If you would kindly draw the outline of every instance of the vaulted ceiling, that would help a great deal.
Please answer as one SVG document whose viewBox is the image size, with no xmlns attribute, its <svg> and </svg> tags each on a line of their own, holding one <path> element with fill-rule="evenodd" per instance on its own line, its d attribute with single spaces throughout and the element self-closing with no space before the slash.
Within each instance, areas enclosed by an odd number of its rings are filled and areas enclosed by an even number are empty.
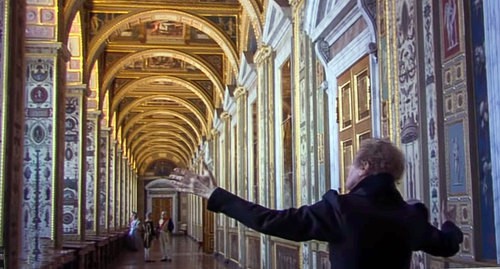
<svg viewBox="0 0 500 269">
<path fill-rule="evenodd" d="M 94 0 L 85 2 L 86 14 L 81 14 L 84 27 L 84 47 L 85 53 L 84 82 L 96 71 L 99 89 L 93 94 L 96 109 L 104 111 L 107 123 L 114 130 L 113 134 L 127 150 L 126 154 L 133 160 L 141 176 L 167 175 L 175 166 L 187 166 L 204 139 L 209 138 L 215 109 L 220 108 L 227 85 L 236 85 L 241 53 L 255 49 L 262 27 L 263 2 L 255 0 L 182 0 L 177 1 L 161 0 L 143 0 L 139 1 L 121 0 Z"/>
</svg>

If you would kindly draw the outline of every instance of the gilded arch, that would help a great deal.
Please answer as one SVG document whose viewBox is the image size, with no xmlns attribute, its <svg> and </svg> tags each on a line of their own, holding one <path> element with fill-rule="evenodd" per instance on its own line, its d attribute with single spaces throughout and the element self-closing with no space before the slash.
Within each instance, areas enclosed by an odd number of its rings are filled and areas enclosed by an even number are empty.
<svg viewBox="0 0 500 269">
<path fill-rule="evenodd" d="M 219 45 L 231 64 L 234 74 L 238 75 L 238 55 L 235 48 L 227 35 L 213 23 L 207 19 L 199 16 L 182 11 L 166 9 L 151 10 L 132 12 L 126 15 L 120 17 L 106 25 L 94 36 L 90 43 L 86 64 L 87 68 L 85 69 L 86 81 L 88 80 L 88 75 L 98 56 L 104 48 L 108 39 L 112 34 L 127 29 L 132 24 L 139 22 L 144 22 L 158 20 L 169 20 L 184 23 L 205 33 Z"/>
<path fill-rule="evenodd" d="M 197 108 L 197 107 L 188 101 L 178 97 L 170 95 L 164 94 L 160 94 L 158 95 L 153 95 L 140 98 L 130 103 L 123 109 L 118 118 L 117 126 L 120 126 L 125 117 L 124 115 L 127 115 L 129 111 L 141 104 L 141 103 L 156 99 L 164 99 L 173 101 L 186 107 L 190 111 L 197 117 L 206 133 L 210 131 L 203 115 Z"/>
<path fill-rule="evenodd" d="M 179 158 L 179 159 L 185 163 L 189 163 L 189 159 L 188 157 L 183 155 L 179 150 L 177 147 L 170 145 L 156 145 L 153 149 L 141 152 L 137 157 L 137 161 L 138 167 L 142 166 L 144 161 L 149 157 L 154 154 L 156 154 L 160 155 L 168 153 L 174 155 Z M 165 158 L 163 157 L 159 156 L 155 159 L 161 158 Z"/>
<path fill-rule="evenodd" d="M 198 57 L 180 51 L 169 49 L 150 49 L 131 54 L 121 59 L 110 67 L 105 75 L 104 75 L 101 89 L 102 91 L 100 94 L 101 99 L 103 99 L 105 93 L 108 89 L 110 85 L 116 74 L 128 64 L 138 59 L 141 59 L 158 56 L 170 57 L 178 59 L 186 62 L 196 67 L 202 71 L 210 80 L 218 91 L 219 97 L 221 101 L 223 98 L 224 87 L 218 76 L 214 70 L 202 59 Z"/>
<path fill-rule="evenodd" d="M 187 162 L 186 162 L 176 154 L 175 153 L 153 152 L 150 153 L 150 154 L 144 157 L 144 161 L 139 165 L 137 167 L 138 172 L 141 176 L 145 173 L 147 168 L 155 161 L 159 159 L 166 159 L 175 163 L 177 167 L 183 166 L 187 166 Z"/>
<path fill-rule="evenodd" d="M 188 142 L 186 138 L 179 134 L 171 131 L 156 131 L 140 137 L 132 143 L 130 147 L 132 153 L 133 155 L 136 151 L 137 147 L 146 139 L 150 139 L 150 140 L 162 138 L 165 139 L 170 139 L 174 137 L 180 140 L 184 145 L 180 144 L 178 145 L 189 149 L 188 153 L 193 154 L 194 154 L 195 151 L 193 145 L 192 145 Z M 163 135 L 160 138 L 159 135 Z"/>
<path fill-rule="evenodd" d="M 192 144 L 194 148 L 198 144 L 195 137 L 183 126 L 179 124 L 172 122 L 168 121 L 170 122 L 150 122 L 136 129 L 131 133 L 130 133 L 129 137 L 136 137 L 140 132 L 145 131 L 149 128 L 162 127 L 173 127 L 181 131 L 183 135 L 187 136 L 192 143 Z M 131 144 L 130 140 L 127 144 L 129 148 Z"/>
<path fill-rule="evenodd" d="M 165 110 L 157 111 L 159 110 L 154 110 L 142 113 L 141 113 L 131 118 L 123 128 L 122 132 L 122 136 L 125 136 L 132 126 L 144 118 L 149 116 L 156 115 L 162 115 L 175 116 L 187 123 L 194 131 L 197 137 L 198 143 L 201 143 L 201 136 L 202 136 L 193 121 L 184 115 L 175 111 Z"/>
<path fill-rule="evenodd" d="M 164 138 L 157 138 L 146 142 L 140 145 L 135 149 L 137 152 L 137 158 L 139 161 L 139 157 L 142 155 L 141 153 L 152 151 L 152 148 L 157 148 L 165 146 L 171 147 L 173 149 L 175 148 L 177 153 L 181 154 L 183 156 L 188 160 L 189 159 L 191 155 L 185 147 L 180 146 L 177 144 L 168 139 Z"/>
<path fill-rule="evenodd" d="M 136 87 L 149 84 L 155 81 L 161 81 L 170 82 L 181 86 L 189 90 L 199 97 L 203 102 L 207 108 L 208 111 L 210 111 L 209 120 L 210 123 L 212 121 L 214 108 L 209 96 L 205 94 L 204 90 L 197 85 L 189 81 L 179 78 L 171 76 L 155 76 L 151 77 L 148 77 L 137 80 L 126 85 L 121 89 L 118 92 L 113 98 L 110 112 L 111 114 L 116 111 L 119 104 L 126 95 Z"/>
</svg>

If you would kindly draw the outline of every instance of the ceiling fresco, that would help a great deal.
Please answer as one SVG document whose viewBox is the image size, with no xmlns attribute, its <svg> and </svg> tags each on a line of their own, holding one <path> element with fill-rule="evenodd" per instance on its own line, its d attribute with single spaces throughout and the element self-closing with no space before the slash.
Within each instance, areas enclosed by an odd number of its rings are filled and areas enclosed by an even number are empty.
<svg viewBox="0 0 500 269">
<path fill-rule="evenodd" d="M 87 49 L 85 56 L 88 64 L 99 63 L 99 92 L 94 94 L 101 107 L 109 107 L 109 127 L 116 130 L 117 137 L 125 142 L 124 146 L 134 162 L 141 176 L 165 176 L 176 166 L 187 166 L 204 139 L 210 136 L 215 109 L 221 108 L 226 85 L 234 85 L 237 75 L 239 56 L 244 50 L 257 48 L 253 31 L 250 38 L 242 38 L 241 21 L 260 24 L 263 2 L 258 0 L 143 0 L 139 1 L 119 0 L 90 0 L 85 4 L 91 9 L 84 15 L 83 24 Z M 257 8 L 245 13 L 241 3 Z M 254 16 L 254 21 L 242 20 L 242 16 Z M 103 96 L 108 96 L 109 104 L 103 105 Z"/>
</svg>

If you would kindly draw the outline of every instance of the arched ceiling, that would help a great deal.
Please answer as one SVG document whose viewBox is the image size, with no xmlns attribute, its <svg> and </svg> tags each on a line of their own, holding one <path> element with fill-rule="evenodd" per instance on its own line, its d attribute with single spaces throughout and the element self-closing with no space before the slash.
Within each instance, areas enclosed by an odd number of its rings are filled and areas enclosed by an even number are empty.
<svg viewBox="0 0 500 269">
<path fill-rule="evenodd" d="M 94 66 L 98 66 L 98 91 L 95 95 L 100 110 L 106 113 L 107 122 L 119 144 L 133 161 L 141 177 L 155 176 L 155 173 L 170 171 L 173 165 L 188 166 L 205 137 L 209 137 L 213 120 L 214 110 L 221 107 L 226 86 L 235 84 L 238 76 L 240 61 L 239 57 L 248 45 L 248 30 L 258 39 L 262 34 L 262 16 L 264 0 L 144 0 L 138 1 L 116 0 L 67 0 L 64 21 L 72 20 L 78 10 L 82 11 L 84 57 L 83 80 L 87 84 Z M 168 169 L 161 168 L 168 163 Z"/>
</svg>

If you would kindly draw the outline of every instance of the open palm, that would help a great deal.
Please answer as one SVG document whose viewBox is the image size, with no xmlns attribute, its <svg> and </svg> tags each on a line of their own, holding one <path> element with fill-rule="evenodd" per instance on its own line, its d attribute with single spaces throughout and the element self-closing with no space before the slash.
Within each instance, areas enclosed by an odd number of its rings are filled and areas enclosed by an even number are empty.
<svg viewBox="0 0 500 269">
<path fill-rule="evenodd" d="M 180 168 L 175 168 L 173 172 L 169 175 L 169 179 L 171 179 L 176 191 L 188 193 L 192 193 L 205 198 L 209 198 L 212 193 L 217 187 L 215 183 L 215 179 L 211 171 L 210 171 L 205 163 L 203 163 L 203 169 L 202 174 L 198 174 L 189 170 Z"/>
</svg>

